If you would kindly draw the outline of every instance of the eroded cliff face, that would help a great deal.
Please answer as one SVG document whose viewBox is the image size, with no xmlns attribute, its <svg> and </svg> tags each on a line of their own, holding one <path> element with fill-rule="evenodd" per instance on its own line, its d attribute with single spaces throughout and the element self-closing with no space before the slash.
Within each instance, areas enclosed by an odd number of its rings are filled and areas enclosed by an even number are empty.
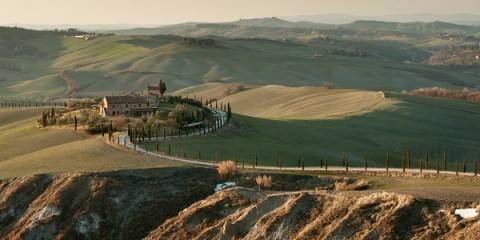
<svg viewBox="0 0 480 240">
<path fill-rule="evenodd" d="M 75 174 L 41 175 L 11 179 L 0 183 L 0 233 L 1 239 L 128 239 L 140 239 L 148 235 L 151 230 L 156 228 L 167 219 L 176 215 L 180 211 L 194 202 L 205 198 L 213 193 L 212 187 L 218 179 L 215 170 L 203 168 L 167 168 L 161 169 L 126 171 L 92 174 Z"/>
<path fill-rule="evenodd" d="M 0 183 L 0 239 L 194 239 L 406 239 L 480 239 L 480 222 L 475 219 L 463 220 L 451 214 L 455 208 L 476 206 L 476 203 L 445 202 L 441 201 L 417 199 L 411 196 L 391 193 L 376 193 L 349 190 L 364 189 L 365 183 L 353 179 L 339 178 L 322 178 L 287 175 L 274 175 L 275 184 L 270 191 L 239 187 L 213 193 L 213 186 L 222 181 L 214 169 L 202 168 L 162 168 L 160 169 L 121 171 L 106 173 L 41 175 L 9 179 Z M 237 176 L 241 186 L 252 187 L 252 173 L 245 173 Z"/>
<path fill-rule="evenodd" d="M 241 188 L 236 188 L 215 194 L 194 204 L 181 212 L 175 217 L 168 220 L 149 235 L 146 239 L 443 239 L 478 239 L 480 235 L 480 223 L 476 220 L 464 221 L 450 213 L 457 204 L 426 200 L 416 199 L 410 196 L 390 193 L 352 194 L 347 192 L 337 193 L 321 191 L 280 192 L 270 193 Z"/>
</svg>

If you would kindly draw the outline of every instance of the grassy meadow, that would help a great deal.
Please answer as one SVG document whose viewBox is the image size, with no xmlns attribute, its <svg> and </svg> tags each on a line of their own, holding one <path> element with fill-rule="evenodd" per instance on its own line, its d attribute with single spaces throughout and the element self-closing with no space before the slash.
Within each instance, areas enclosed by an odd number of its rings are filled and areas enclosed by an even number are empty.
<svg viewBox="0 0 480 240">
<path fill-rule="evenodd" d="M 40 117 L 42 109 L 35 109 L 0 109 L 0 178 L 5 178 L 43 173 L 87 172 L 110 171 L 124 169 L 152 168 L 170 166 L 178 166 L 182 164 L 161 159 L 155 158 L 116 148 L 106 144 L 102 137 L 91 136 L 83 132 L 75 132 L 71 129 L 49 128 L 45 129 L 39 128 L 35 120 Z"/>
<path fill-rule="evenodd" d="M 259 165 L 275 165 L 275 155 L 278 155 L 284 166 L 295 166 L 299 158 L 305 159 L 306 165 L 320 165 L 320 160 L 327 160 L 330 165 L 340 165 L 341 154 L 346 151 L 351 166 L 363 166 L 363 159 L 367 155 L 371 167 L 384 167 L 386 154 L 389 153 L 392 166 L 400 167 L 403 150 L 410 150 L 413 155 L 412 166 L 418 167 L 420 158 L 425 159 L 428 152 L 430 160 L 429 167 L 435 168 L 437 159 L 441 159 L 446 151 L 450 169 L 454 170 L 456 159 L 461 164 L 466 160 L 471 170 L 473 160 L 477 160 L 480 155 L 480 137 L 478 133 L 480 129 L 477 123 L 480 119 L 480 105 L 463 101 L 439 99 L 392 94 L 386 96 L 396 102 L 393 106 L 360 115 L 336 119 L 310 120 L 281 120 L 265 119 L 235 114 L 233 123 L 214 136 L 187 138 L 169 141 L 173 154 L 181 156 L 184 152 L 191 157 L 197 157 L 199 148 L 203 160 L 215 160 L 236 159 L 250 164 L 257 155 Z M 165 151 L 167 142 L 160 147 Z M 154 149 L 153 143 L 149 148 Z"/>
</svg>

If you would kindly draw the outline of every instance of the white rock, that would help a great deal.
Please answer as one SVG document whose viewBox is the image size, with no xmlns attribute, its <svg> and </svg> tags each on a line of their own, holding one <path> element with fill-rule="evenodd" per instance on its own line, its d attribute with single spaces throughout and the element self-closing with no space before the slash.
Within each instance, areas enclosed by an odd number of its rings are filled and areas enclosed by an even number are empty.
<svg viewBox="0 0 480 240">
<path fill-rule="evenodd" d="M 214 190 L 216 192 L 218 192 L 228 188 L 235 187 L 236 185 L 236 183 L 234 182 L 224 182 L 226 183 L 217 184 Z"/>
<path fill-rule="evenodd" d="M 458 215 L 464 219 L 474 218 L 478 216 L 478 210 L 474 208 L 470 208 L 466 209 L 456 209 L 455 211 L 455 215 Z"/>
</svg>

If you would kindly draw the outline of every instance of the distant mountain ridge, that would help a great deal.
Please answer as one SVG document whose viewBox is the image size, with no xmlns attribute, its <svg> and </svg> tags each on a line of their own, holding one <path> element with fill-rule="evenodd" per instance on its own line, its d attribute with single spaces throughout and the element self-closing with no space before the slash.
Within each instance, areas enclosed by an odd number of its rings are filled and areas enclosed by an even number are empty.
<svg viewBox="0 0 480 240">
<path fill-rule="evenodd" d="M 270 18 L 265 18 L 243 19 L 237 21 L 229 22 L 209 23 L 193 22 L 164 26 L 153 28 L 138 28 L 108 31 L 110 33 L 125 35 L 149 35 L 166 34 L 189 35 L 200 28 L 203 30 L 195 35 L 216 35 L 222 33 L 221 31 L 244 31 L 244 28 L 261 28 L 276 29 L 280 28 L 291 29 L 303 29 L 322 30 L 343 29 L 361 31 L 375 30 L 390 31 L 396 31 L 406 33 L 422 33 L 426 34 L 437 33 L 473 33 L 480 32 L 480 26 L 470 26 L 438 21 L 430 22 L 391 22 L 371 20 L 359 20 L 344 24 L 327 24 L 315 22 L 303 21 L 294 22 L 275 17 Z M 210 28 L 210 32 L 205 31 Z"/>
<path fill-rule="evenodd" d="M 285 16 L 279 18 L 289 21 L 305 21 L 322 23 L 327 24 L 347 24 L 355 21 L 366 20 L 378 21 L 397 22 L 433 22 L 437 21 L 448 22 L 456 24 L 465 25 L 475 25 L 480 26 L 480 15 L 476 14 L 443 14 L 421 13 L 411 14 L 395 15 L 373 16 L 361 16 L 345 14 L 335 13 L 333 14 L 302 15 L 296 16 Z"/>
</svg>

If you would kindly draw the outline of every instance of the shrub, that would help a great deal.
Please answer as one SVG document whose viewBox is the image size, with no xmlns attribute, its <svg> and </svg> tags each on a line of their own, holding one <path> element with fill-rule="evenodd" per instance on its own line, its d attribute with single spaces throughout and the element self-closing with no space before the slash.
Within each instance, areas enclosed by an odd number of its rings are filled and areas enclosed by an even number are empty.
<svg viewBox="0 0 480 240">
<path fill-rule="evenodd" d="M 256 183 L 259 188 L 259 189 L 264 188 L 270 188 L 272 185 L 272 180 L 271 176 L 264 175 L 262 176 L 257 176 L 255 179 Z"/>
<path fill-rule="evenodd" d="M 466 100 L 476 102 L 480 102 L 480 91 L 479 91 L 472 89 L 465 88 L 461 90 L 454 90 L 436 87 L 431 87 L 433 88 L 422 88 L 416 89 L 408 93 L 409 95 L 418 96 L 425 96 L 442 98 Z"/>
<path fill-rule="evenodd" d="M 227 161 L 223 161 L 218 164 L 217 169 L 217 170 L 219 174 L 222 178 L 227 178 L 236 172 L 236 166 L 234 161 L 229 160 Z"/>
<path fill-rule="evenodd" d="M 323 84 L 323 87 L 327 89 L 333 89 L 335 88 L 334 83 L 329 81 L 325 81 Z"/>
</svg>

